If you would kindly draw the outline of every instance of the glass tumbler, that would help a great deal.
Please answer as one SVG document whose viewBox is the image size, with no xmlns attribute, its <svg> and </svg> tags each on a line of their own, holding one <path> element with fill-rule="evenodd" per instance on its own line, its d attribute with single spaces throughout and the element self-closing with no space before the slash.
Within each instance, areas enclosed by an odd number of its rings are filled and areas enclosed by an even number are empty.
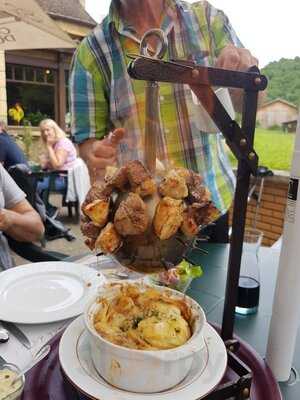
<svg viewBox="0 0 300 400">
<path fill-rule="evenodd" d="M 240 273 L 238 289 L 238 297 L 235 312 L 244 315 L 252 314 L 256 312 L 259 304 L 260 286 L 259 257 L 258 255 L 263 236 L 262 232 L 253 228 L 246 228 L 244 236 L 243 247 Z"/>
<path fill-rule="evenodd" d="M 25 377 L 23 374 L 12 386 L 11 384 L 14 378 L 20 373 L 20 369 L 16 365 L 9 363 L 5 363 L 0 366 L 0 400 L 20 400 L 21 398 L 25 383 Z"/>
</svg>

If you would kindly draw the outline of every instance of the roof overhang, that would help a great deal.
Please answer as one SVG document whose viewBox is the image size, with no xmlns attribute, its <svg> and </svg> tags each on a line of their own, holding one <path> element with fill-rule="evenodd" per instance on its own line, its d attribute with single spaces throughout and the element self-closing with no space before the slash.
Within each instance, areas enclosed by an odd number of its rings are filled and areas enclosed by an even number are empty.
<svg viewBox="0 0 300 400">
<path fill-rule="evenodd" d="M 76 48 L 76 43 L 64 32 L 60 28 L 42 9 L 34 0 L 9 0 L 0 0 L 0 50 L 21 50 L 26 49 L 67 48 Z"/>
</svg>

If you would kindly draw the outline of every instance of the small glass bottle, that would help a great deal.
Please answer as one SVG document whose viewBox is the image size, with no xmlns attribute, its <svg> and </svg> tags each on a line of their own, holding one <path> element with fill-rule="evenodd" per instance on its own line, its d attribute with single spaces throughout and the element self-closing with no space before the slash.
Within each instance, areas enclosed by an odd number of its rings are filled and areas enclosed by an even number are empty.
<svg viewBox="0 0 300 400">
<path fill-rule="evenodd" d="M 260 288 L 259 260 L 258 255 L 263 236 L 262 232 L 256 229 L 249 228 L 245 230 L 241 263 L 238 291 L 238 297 L 235 312 L 244 315 L 252 314 L 257 312 L 259 302 Z"/>
</svg>

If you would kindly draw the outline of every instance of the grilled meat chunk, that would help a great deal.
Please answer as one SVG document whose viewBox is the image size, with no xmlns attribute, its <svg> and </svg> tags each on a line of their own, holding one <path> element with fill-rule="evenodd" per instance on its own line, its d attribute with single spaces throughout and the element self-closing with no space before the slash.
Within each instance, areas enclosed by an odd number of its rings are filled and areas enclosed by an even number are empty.
<svg viewBox="0 0 300 400">
<path fill-rule="evenodd" d="M 199 226 L 197 223 L 195 216 L 195 211 L 193 207 L 189 206 L 184 210 L 183 215 L 183 219 L 181 227 L 181 231 L 188 237 L 192 237 L 196 236 L 199 231 Z"/>
<path fill-rule="evenodd" d="M 96 200 L 91 203 L 87 204 L 83 209 L 84 214 L 89 217 L 94 224 L 100 227 L 104 226 L 106 223 L 108 219 L 109 211 L 109 200 L 103 199 L 99 199 L 101 200 Z"/>
<path fill-rule="evenodd" d="M 112 188 L 110 185 L 106 184 L 97 183 L 92 186 L 87 194 L 85 199 L 85 203 L 89 204 L 96 200 L 104 199 L 108 199 L 110 196 L 112 192 Z"/>
<path fill-rule="evenodd" d="M 165 196 L 170 197 L 176 199 L 182 199 L 188 196 L 188 187 L 187 187 L 185 179 L 181 176 L 174 170 L 170 170 L 159 186 L 159 191 L 162 196 Z"/>
<path fill-rule="evenodd" d="M 136 160 L 128 163 L 127 165 L 128 177 L 130 185 L 132 191 L 136 193 L 142 197 L 145 197 L 154 194 L 156 191 L 156 184 L 154 180 L 146 169 L 140 161 Z"/>
<path fill-rule="evenodd" d="M 192 188 L 193 186 L 202 184 L 203 180 L 201 176 L 193 171 L 182 167 L 178 167 L 173 170 L 178 174 L 178 175 L 185 179 L 185 181 L 188 186 L 188 188 Z"/>
<path fill-rule="evenodd" d="M 187 236 L 190 237 L 194 236 L 198 233 L 202 226 L 206 226 L 216 220 L 220 215 L 220 211 L 210 202 L 202 206 L 201 204 L 195 203 L 189 206 L 184 210 L 183 215 L 183 221 L 181 227 L 182 232 Z"/>
<path fill-rule="evenodd" d="M 158 237 L 162 240 L 168 239 L 175 234 L 181 225 L 183 219 L 182 215 L 183 211 L 183 205 L 181 200 L 176 200 L 169 197 L 164 197 L 158 204 L 156 210 L 153 223 L 155 232 Z"/>
<path fill-rule="evenodd" d="M 107 179 L 107 184 L 113 187 L 122 191 L 126 190 L 127 186 L 129 186 L 128 173 L 127 167 L 126 165 L 118 169 L 113 170 L 114 167 L 109 167 L 112 169 L 106 174 L 105 179 Z"/>
<path fill-rule="evenodd" d="M 210 224 L 219 218 L 221 214 L 219 210 L 215 206 L 212 202 L 209 202 L 209 203 L 202 207 L 201 206 L 200 208 L 198 204 L 191 205 L 193 206 L 197 209 L 198 207 L 198 214 L 197 219 L 199 223 L 199 225 L 206 225 Z"/>
<path fill-rule="evenodd" d="M 120 236 L 116 230 L 113 223 L 109 222 L 102 230 L 96 241 L 95 246 L 96 248 L 100 248 L 105 254 L 108 253 L 112 253 L 119 249 L 122 245 L 122 241 Z"/>
<path fill-rule="evenodd" d="M 96 225 L 91 221 L 87 221 L 89 222 L 82 222 L 80 227 L 83 235 L 91 239 L 97 239 L 97 238 L 100 233 L 100 227 Z"/>
<path fill-rule="evenodd" d="M 119 206 L 115 214 L 114 221 L 115 227 L 119 234 L 123 236 L 132 235 L 138 235 L 143 233 L 147 230 L 149 219 L 144 201 L 142 200 L 140 196 L 134 193 L 129 193 L 127 199 L 122 201 Z"/>
<path fill-rule="evenodd" d="M 92 251 L 96 248 L 95 247 L 96 240 L 91 238 L 87 238 L 84 242 L 87 247 Z"/>
<path fill-rule="evenodd" d="M 118 167 L 114 166 L 107 166 L 105 170 L 104 182 L 108 183 L 111 179 L 115 174 L 118 170 Z"/>
</svg>

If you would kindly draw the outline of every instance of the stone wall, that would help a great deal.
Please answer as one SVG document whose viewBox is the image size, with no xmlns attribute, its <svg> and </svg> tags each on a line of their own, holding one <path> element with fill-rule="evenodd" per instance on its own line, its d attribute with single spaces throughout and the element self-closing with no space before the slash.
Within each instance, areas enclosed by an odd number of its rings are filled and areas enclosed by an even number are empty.
<svg viewBox="0 0 300 400">
<path fill-rule="evenodd" d="M 256 227 L 264 233 L 263 245 L 267 246 L 271 246 L 279 239 L 282 234 L 283 230 L 284 219 L 286 204 L 289 179 L 289 174 L 277 172 L 273 177 L 268 177 L 264 179 L 264 188 L 260 206 L 258 210 L 256 221 Z M 255 218 L 256 208 L 256 201 L 252 198 L 248 205 L 247 212 L 246 227 L 253 227 Z M 259 191 L 261 181 L 259 178 L 256 185 L 256 193 L 260 192 Z M 254 183 L 252 179 L 252 184 Z"/>
</svg>

